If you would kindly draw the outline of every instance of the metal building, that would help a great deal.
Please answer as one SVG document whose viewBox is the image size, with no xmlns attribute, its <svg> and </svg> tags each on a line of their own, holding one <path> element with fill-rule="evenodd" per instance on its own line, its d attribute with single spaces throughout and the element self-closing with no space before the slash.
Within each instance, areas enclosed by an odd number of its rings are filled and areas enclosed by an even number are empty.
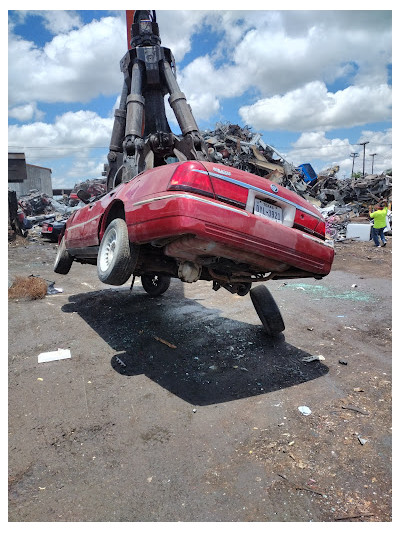
<svg viewBox="0 0 400 533">
<path fill-rule="evenodd" d="M 53 196 L 51 169 L 26 163 L 25 154 L 21 153 L 8 153 L 8 188 L 11 190 L 16 192 L 18 198 L 29 193 L 30 191 L 35 189 L 49 196 Z"/>
</svg>

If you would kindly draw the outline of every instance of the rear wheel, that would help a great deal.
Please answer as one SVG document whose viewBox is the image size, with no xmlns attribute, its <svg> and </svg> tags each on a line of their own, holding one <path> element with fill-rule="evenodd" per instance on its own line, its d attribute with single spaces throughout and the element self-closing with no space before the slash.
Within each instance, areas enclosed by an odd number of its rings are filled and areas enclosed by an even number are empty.
<svg viewBox="0 0 400 533">
<path fill-rule="evenodd" d="M 73 262 L 73 259 L 68 252 L 66 248 L 64 235 L 59 245 L 53 269 L 57 273 L 66 275 L 69 271 Z"/>
<path fill-rule="evenodd" d="M 150 296 L 159 296 L 165 292 L 169 288 L 171 279 L 169 276 L 163 275 L 150 274 L 146 274 L 141 276 L 141 282 L 144 289 Z"/>
<path fill-rule="evenodd" d="M 250 296 L 255 309 L 268 335 L 275 336 L 282 332 L 285 328 L 284 322 L 278 307 L 273 297 L 268 289 L 263 285 L 259 285 L 250 290 Z"/>
<path fill-rule="evenodd" d="M 107 227 L 102 240 L 100 244 L 97 261 L 97 269 L 99 280 L 106 284 L 113 285 L 123 285 L 129 278 L 133 271 L 133 265 L 127 227 L 123 219 L 118 218 L 111 221 Z"/>
</svg>

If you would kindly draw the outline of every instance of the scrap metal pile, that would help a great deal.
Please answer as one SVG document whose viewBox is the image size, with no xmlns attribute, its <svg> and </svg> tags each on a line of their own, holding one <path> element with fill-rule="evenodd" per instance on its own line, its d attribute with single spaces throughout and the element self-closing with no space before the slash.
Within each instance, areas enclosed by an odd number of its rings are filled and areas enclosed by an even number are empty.
<svg viewBox="0 0 400 533">
<path fill-rule="evenodd" d="M 107 192 L 107 181 L 105 177 L 100 179 L 89 179 L 83 182 L 75 184 L 70 194 L 69 201 L 69 205 L 73 206 L 78 205 L 79 199 L 77 194 L 79 190 L 85 191 L 91 197 L 98 197 Z"/>
<path fill-rule="evenodd" d="M 351 217 L 363 217 L 368 216 L 368 207 L 384 200 L 391 202 L 392 190 L 392 176 L 384 174 L 378 175 L 368 175 L 361 178 L 338 178 L 339 166 L 335 166 L 322 171 L 313 182 L 305 181 L 301 170 L 290 163 L 274 148 L 263 141 L 260 133 L 253 133 L 248 126 L 242 127 L 228 123 L 217 123 L 214 131 L 203 131 L 202 135 L 207 147 L 210 160 L 226 165 L 241 169 L 266 178 L 295 192 L 317 207 L 327 217 L 335 215 L 338 222 L 338 235 L 343 235 L 345 228 Z"/>
<path fill-rule="evenodd" d="M 215 130 L 202 132 L 203 138 L 206 144 L 209 158 L 213 161 L 230 166 L 264 177 L 268 175 L 268 179 L 279 181 L 292 174 L 295 169 L 291 164 L 287 163 L 277 151 L 262 141 L 260 133 L 253 134 L 248 126 L 242 127 L 228 123 L 217 123 Z M 274 159 L 274 153 L 278 155 L 278 159 Z"/>
<path fill-rule="evenodd" d="M 84 205 L 79 199 L 76 193 L 79 189 L 87 192 L 92 198 L 96 198 L 106 193 L 106 178 L 91 179 L 75 184 L 75 185 L 70 195 L 64 195 L 58 199 L 52 197 L 35 189 L 31 190 L 28 194 L 19 197 L 18 200 L 14 191 L 9 191 L 9 238 L 12 240 L 15 234 L 26 236 L 31 229 L 31 236 L 37 233 L 39 234 L 43 222 L 66 221 L 73 212 Z"/>
</svg>

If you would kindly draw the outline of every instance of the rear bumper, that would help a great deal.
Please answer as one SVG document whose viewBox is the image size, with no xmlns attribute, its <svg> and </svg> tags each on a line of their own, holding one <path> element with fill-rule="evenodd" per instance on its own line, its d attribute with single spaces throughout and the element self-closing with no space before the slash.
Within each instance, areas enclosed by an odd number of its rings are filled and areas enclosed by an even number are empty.
<svg viewBox="0 0 400 533">
<path fill-rule="evenodd" d="M 333 248 L 320 239 L 291 228 L 217 201 L 185 193 L 166 194 L 162 196 L 150 198 L 134 204 L 131 209 L 127 209 L 126 218 L 130 241 L 142 244 L 166 238 L 191 235 L 196 237 L 191 244 L 186 240 L 183 246 L 172 243 L 165 248 L 166 255 L 188 259 L 192 255 L 192 261 L 196 256 L 220 256 L 239 261 L 247 261 L 267 271 L 282 271 L 291 266 L 319 276 L 326 276 L 330 271 L 334 256 Z"/>
</svg>

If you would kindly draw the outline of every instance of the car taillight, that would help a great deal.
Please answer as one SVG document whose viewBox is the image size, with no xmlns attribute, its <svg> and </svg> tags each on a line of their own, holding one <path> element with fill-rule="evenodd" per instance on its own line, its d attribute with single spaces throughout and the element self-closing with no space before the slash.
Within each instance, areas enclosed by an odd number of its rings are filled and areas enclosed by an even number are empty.
<svg viewBox="0 0 400 533">
<path fill-rule="evenodd" d="M 205 196 L 215 198 L 215 196 L 210 177 L 205 169 L 199 162 L 189 161 L 183 163 L 177 167 L 171 179 L 167 188 L 169 190 L 177 190 L 198 193 Z"/>
<path fill-rule="evenodd" d="M 244 208 L 246 206 L 248 194 L 248 189 L 236 184 L 214 177 L 212 179 L 212 183 L 216 197 L 219 200 L 223 202 L 227 202 Z"/>
<path fill-rule="evenodd" d="M 52 232 L 53 230 L 53 228 L 50 224 L 47 228 L 48 233 L 49 232 Z"/>
</svg>

